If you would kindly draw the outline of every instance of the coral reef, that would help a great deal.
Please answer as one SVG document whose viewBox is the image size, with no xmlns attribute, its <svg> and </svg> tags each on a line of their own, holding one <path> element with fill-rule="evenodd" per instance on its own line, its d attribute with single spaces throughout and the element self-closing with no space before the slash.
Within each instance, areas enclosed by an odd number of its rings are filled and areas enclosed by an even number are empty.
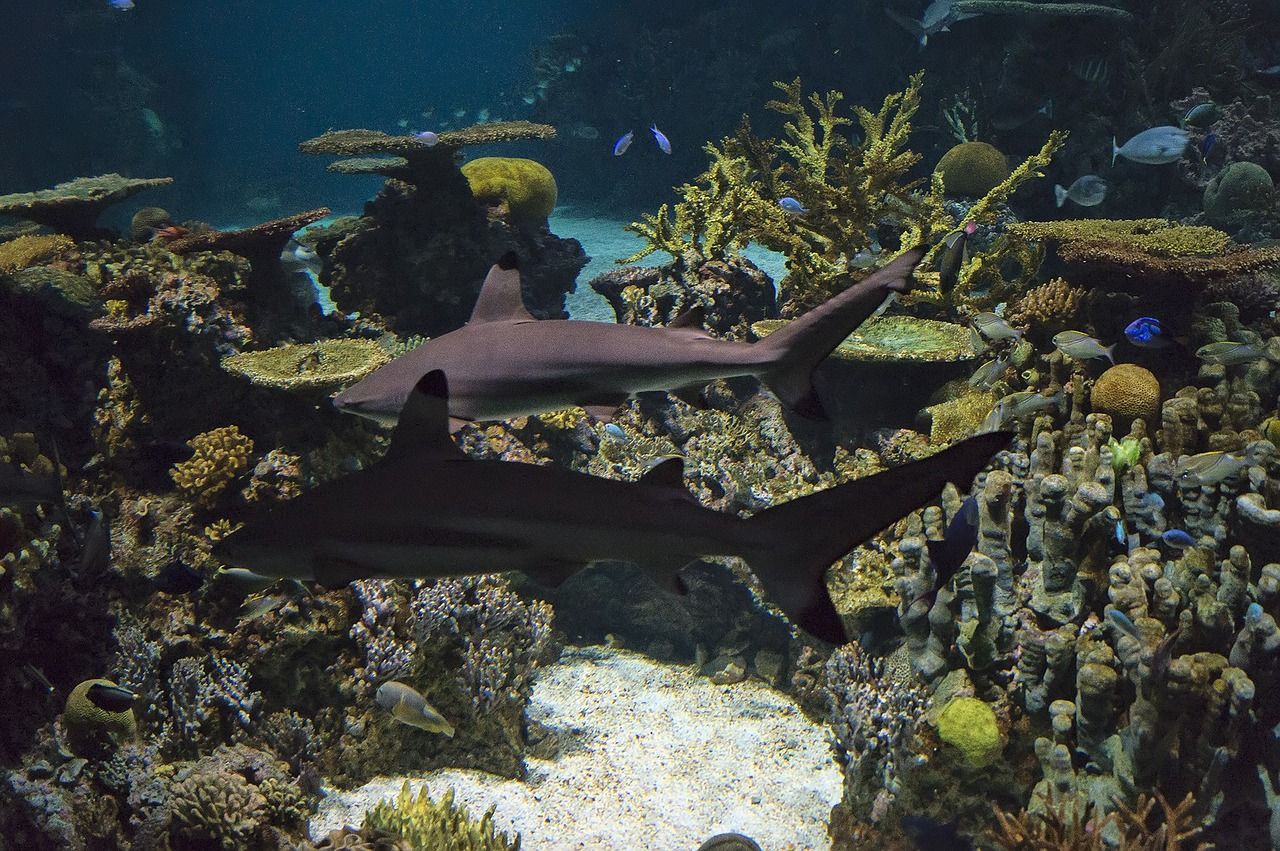
<svg viewBox="0 0 1280 851">
<path fill-rule="evenodd" d="M 439 801 L 432 801 L 424 783 L 414 797 L 409 781 L 405 782 L 395 801 L 383 801 L 367 813 L 364 829 L 399 837 L 406 841 L 411 848 L 430 848 L 442 851 L 518 851 L 520 844 L 518 835 L 513 841 L 495 828 L 492 821 L 493 811 L 487 811 L 478 821 L 472 820 L 464 808 L 454 804 L 452 790 L 446 791 Z"/>
<path fill-rule="evenodd" d="M 191 458 L 174 465 L 171 474 L 176 485 L 201 503 L 207 505 L 211 504 L 226 487 L 247 469 L 254 445 L 252 440 L 241 433 L 236 426 L 230 425 L 199 434 L 190 440 L 189 444 L 194 452 Z"/>
<path fill-rule="evenodd" d="M 93 238 L 101 234 L 96 221 L 103 210 L 142 191 L 167 186 L 173 182 L 172 178 L 130 178 L 114 173 L 95 177 L 85 177 L 58 184 L 50 189 L 0 196 L 0 214 L 28 220 L 48 227 L 77 241 Z"/>
<path fill-rule="evenodd" d="M 507 157 L 482 157 L 467 162 L 461 169 L 474 197 L 489 207 L 492 215 L 509 220 L 521 227 L 544 227 L 556 203 L 557 189 L 554 177 L 546 167 L 530 159 Z"/>
<path fill-rule="evenodd" d="M 0 272 L 10 273 L 22 270 L 37 264 L 42 264 L 52 259 L 62 252 L 73 247 L 74 243 L 70 238 L 61 234 L 47 235 L 33 235 L 20 236 L 0 244 Z"/>
<path fill-rule="evenodd" d="M 93 686 L 116 686 L 112 681 L 104 679 L 91 679 L 78 684 L 68 695 L 61 719 L 62 726 L 73 753 L 83 757 L 99 757 L 105 754 L 120 742 L 132 738 L 136 731 L 136 723 L 132 708 L 116 711 L 99 707 L 86 695 Z"/>
</svg>

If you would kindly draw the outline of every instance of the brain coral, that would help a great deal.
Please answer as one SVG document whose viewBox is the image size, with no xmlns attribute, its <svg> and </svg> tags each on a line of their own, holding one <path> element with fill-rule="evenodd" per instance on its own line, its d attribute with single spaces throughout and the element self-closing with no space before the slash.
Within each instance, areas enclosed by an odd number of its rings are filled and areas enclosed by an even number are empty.
<svg viewBox="0 0 1280 851">
<path fill-rule="evenodd" d="M 101 757 L 111 750 L 113 740 L 126 739 L 136 735 L 136 722 L 132 708 L 119 712 L 108 711 L 97 706 L 88 698 L 88 690 L 95 685 L 116 686 L 114 682 L 104 679 L 90 679 L 78 684 L 68 695 L 62 717 L 62 722 L 68 742 L 73 752 L 82 757 Z"/>
<path fill-rule="evenodd" d="M 939 738 L 959 750 L 968 764 L 977 767 L 988 764 L 1001 750 L 1000 732 L 994 712 L 986 702 L 974 697 L 956 697 L 946 704 L 938 718 L 937 725 Z"/>
<path fill-rule="evenodd" d="M 187 442 L 195 450 L 192 458 L 174 465 L 170 472 L 171 476 L 180 489 L 198 498 L 201 503 L 209 505 L 218 494 L 248 467 L 254 444 L 250 438 L 242 434 L 236 426 L 231 425 L 204 432 Z"/>
<path fill-rule="evenodd" d="M 952 147 L 939 161 L 936 170 L 942 177 L 945 193 L 977 197 L 984 196 L 1008 177 L 1010 172 L 1005 156 L 992 145 L 982 142 L 965 142 Z"/>
<path fill-rule="evenodd" d="M 1269 209 L 1274 195 L 1274 184 L 1268 172 L 1257 164 L 1243 161 L 1231 163 L 1215 176 L 1206 187 L 1203 196 L 1203 207 L 1207 218 L 1213 222 L 1231 224 L 1244 215 Z"/>
<path fill-rule="evenodd" d="M 462 172 L 469 182 L 473 195 L 483 202 L 497 208 L 515 224 L 538 225 L 544 223 L 554 208 L 557 198 L 557 187 L 554 177 L 548 169 L 535 161 L 523 158 L 485 157 L 470 161 L 462 167 Z"/>
<path fill-rule="evenodd" d="M 1151 423 L 1158 412 L 1161 394 L 1159 382 L 1155 375 L 1148 370 L 1135 364 L 1118 364 L 1107 369 L 1096 381 L 1091 392 L 1091 405 L 1095 412 L 1106 413 L 1118 418 L 1127 420 L 1140 417 Z"/>
</svg>

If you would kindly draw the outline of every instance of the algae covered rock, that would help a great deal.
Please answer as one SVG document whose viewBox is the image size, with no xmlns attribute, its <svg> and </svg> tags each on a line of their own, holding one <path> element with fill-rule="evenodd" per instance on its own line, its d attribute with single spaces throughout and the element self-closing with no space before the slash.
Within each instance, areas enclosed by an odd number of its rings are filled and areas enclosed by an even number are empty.
<svg viewBox="0 0 1280 851">
<path fill-rule="evenodd" d="M 1090 401 L 1093 411 L 1108 414 L 1119 419 L 1128 420 L 1140 417 L 1149 422 L 1153 422 L 1159 410 L 1161 393 L 1159 381 L 1152 372 L 1135 364 L 1118 364 L 1106 370 L 1095 382 L 1091 392 Z"/>
<path fill-rule="evenodd" d="M 1268 172 L 1260 166 L 1251 162 L 1236 162 L 1227 166 L 1213 178 L 1205 189 L 1203 197 L 1203 208 L 1207 218 L 1214 223 L 1229 224 L 1237 222 L 1241 217 L 1266 210 L 1272 205 L 1274 198 L 1274 184 Z"/>
<path fill-rule="evenodd" d="M 944 189 L 947 194 L 981 197 L 985 195 L 1010 176 L 1010 170 L 1004 154 L 990 144 L 982 142 L 964 142 L 953 147 L 941 158 L 936 168 L 943 181 Z"/>
<path fill-rule="evenodd" d="M 122 711 L 113 711 L 99 707 L 89 696 L 90 689 L 95 686 L 116 687 L 115 683 L 106 679 L 96 678 L 81 682 L 68 695 L 62 716 L 62 723 L 70 748 L 76 755 L 90 758 L 103 756 L 110 752 L 118 742 L 131 738 L 136 734 L 136 721 L 132 707 Z"/>
<path fill-rule="evenodd" d="M 289 344 L 261 351 L 246 352 L 226 357 L 222 361 L 223 368 L 260 386 L 297 392 L 327 391 L 359 380 L 390 360 L 388 353 L 374 341 L 359 339 L 331 339 L 315 343 Z"/>
<path fill-rule="evenodd" d="M 939 738 L 944 742 L 957 748 L 969 766 L 978 767 L 988 764 L 999 754 L 1002 745 L 1000 733 L 995 713 L 986 702 L 974 697 L 956 697 L 947 703 L 937 720 Z"/>
<path fill-rule="evenodd" d="M 513 224 L 528 225 L 544 224 L 554 208 L 557 198 L 557 186 L 553 175 L 546 167 L 530 159 L 506 157 L 483 157 L 468 162 L 461 169 L 467 179 L 473 194 L 480 201 L 499 210 L 501 216 L 509 219 Z"/>
</svg>

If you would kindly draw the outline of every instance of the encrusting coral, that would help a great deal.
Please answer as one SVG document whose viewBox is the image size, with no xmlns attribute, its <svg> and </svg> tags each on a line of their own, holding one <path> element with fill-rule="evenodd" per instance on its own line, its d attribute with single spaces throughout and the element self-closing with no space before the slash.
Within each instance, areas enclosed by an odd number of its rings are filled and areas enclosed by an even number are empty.
<svg viewBox="0 0 1280 851">
<path fill-rule="evenodd" d="M 242 434 L 237 426 L 229 425 L 196 435 L 188 442 L 194 453 L 191 458 L 173 465 L 170 476 L 180 489 L 189 493 L 203 505 L 209 506 L 227 486 L 247 469 L 254 446 L 252 439 Z"/>
<path fill-rule="evenodd" d="M 967 764 L 980 768 L 993 760 L 1001 746 L 1001 737 L 994 712 L 986 702 L 973 697 L 955 697 L 942 708 L 937 720 L 938 735 L 940 739 L 958 750 Z"/>
<path fill-rule="evenodd" d="M 67 236 L 60 234 L 48 235 L 30 234 L 18 237 L 0 244 L 0 272 L 8 273 L 24 269 L 30 266 L 46 262 L 61 252 L 74 247 L 74 242 Z"/>
</svg>

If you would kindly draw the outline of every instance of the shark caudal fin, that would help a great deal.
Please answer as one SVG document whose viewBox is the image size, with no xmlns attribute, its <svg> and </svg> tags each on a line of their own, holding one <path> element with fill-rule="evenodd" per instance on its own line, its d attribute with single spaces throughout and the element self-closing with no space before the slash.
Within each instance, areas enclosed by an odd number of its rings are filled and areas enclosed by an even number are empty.
<svg viewBox="0 0 1280 851">
<path fill-rule="evenodd" d="M 910 286 L 910 275 L 925 253 L 923 246 L 909 250 L 869 276 L 771 334 L 754 345 L 777 351 L 772 368 L 760 376 L 786 406 L 805 416 L 820 418 L 825 413 L 812 385 L 812 371 L 855 329 L 871 316 L 890 293 L 906 291 Z"/>
<path fill-rule="evenodd" d="M 930 457 L 770 508 L 749 519 L 767 541 L 763 550 L 746 557 L 770 600 L 774 601 L 798 627 L 817 638 L 838 645 L 848 641 L 844 626 L 830 599 L 825 582 L 825 571 L 853 548 L 936 497 L 947 481 L 966 489 L 996 453 L 1007 447 L 1014 435 L 1008 431 L 977 435 Z"/>
</svg>

